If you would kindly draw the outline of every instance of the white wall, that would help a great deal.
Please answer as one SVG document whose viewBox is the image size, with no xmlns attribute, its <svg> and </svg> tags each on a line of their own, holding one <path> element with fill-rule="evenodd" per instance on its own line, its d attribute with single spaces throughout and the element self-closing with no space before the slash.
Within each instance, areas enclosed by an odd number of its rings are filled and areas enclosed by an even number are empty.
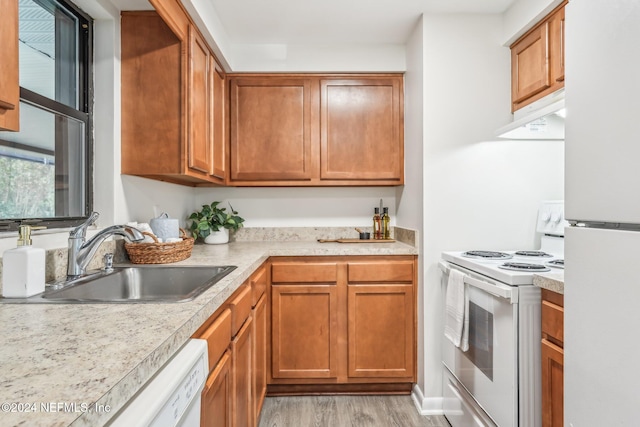
<svg viewBox="0 0 640 427">
<path fill-rule="evenodd" d="M 502 44 L 502 15 L 424 15 L 423 20 L 424 44 L 424 155 L 423 162 L 424 184 L 424 230 L 422 236 L 424 243 L 423 261 L 425 270 L 423 304 L 425 329 L 424 334 L 424 377 L 418 381 L 424 398 L 423 411 L 430 411 L 441 394 L 441 360 L 442 296 L 439 271 L 437 265 L 441 252 L 446 250 L 535 248 L 540 240 L 536 237 L 535 225 L 538 203 L 544 199 L 563 199 L 563 141 L 498 141 L 492 136 L 495 130 L 510 120 L 510 52 Z"/>
<path fill-rule="evenodd" d="M 504 46 L 509 46 L 529 29 L 560 4 L 564 0 L 516 0 L 503 15 L 503 33 L 502 38 Z"/>
<path fill-rule="evenodd" d="M 242 72 L 400 72 L 405 70 L 405 46 L 401 44 L 359 44 L 351 45 L 343 43 L 326 45 L 320 44 L 307 45 L 283 44 L 232 44 L 212 3 L 206 0 L 184 0 L 183 3 L 227 71 Z"/>
<path fill-rule="evenodd" d="M 239 72 L 265 71 L 282 72 L 401 72 L 406 69 L 405 58 L 405 46 L 400 44 L 360 45 L 341 44 L 337 45 L 233 45 L 230 53 L 234 71 Z"/>
<path fill-rule="evenodd" d="M 395 187 L 368 187 L 294 188 L 197 188 L 196 193 L 196 202 L 193 208 L 199 208 L 204 204 L 209 204 L 214 201 L 230 202 L 233 207 L 245 220 L 245 227 L 303 227 L 326 226 L 371 226 L 374 207 L 378 207 L 381 197 L 385 206 L 389 207 L 392 225 L 396 224 L 395 196 Z"/>
<path fill-rule="evenodd" d="M 422 16 L 408 39 L 406 48 L 407 58 L 407 68 L 405 76 L 405 186 L 397 188 L 396 195 L 398 225 L 418 230 L 418 293 L 417 297 L 418 323 L 418 370 L 418 394 L 425 389 L 425 329 L 424 272 L 423 253 L 424 255 L 423 166 L 424 78 L 424 38 L 423 19 Z M 441 405 L 436 401 L 425 402 L 423 396 L 414 396 L 418 405 L 425 413 L 432 412 L 438 413 Z"/>
</svg>

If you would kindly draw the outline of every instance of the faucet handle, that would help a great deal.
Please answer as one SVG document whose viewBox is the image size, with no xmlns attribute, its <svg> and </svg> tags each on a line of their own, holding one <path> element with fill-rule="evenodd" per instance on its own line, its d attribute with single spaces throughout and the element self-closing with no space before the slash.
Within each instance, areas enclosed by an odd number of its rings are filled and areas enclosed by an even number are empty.
<svg viewBox="0 0 640 427">
<path fill-rule="evenodd" d="M 104 256 L 104 261 L 105 265 L 104 267 L 104 271 L 109 272 L 113 270 L 113 262 L 114 254 L 112 253 L 106 253 Z"/>
<path fill-rule="evenodd" d="M 88 219 L 82 224 L 70 231 L 69 238 L 80 238 L 84 239 L 86 236 L 86 230 L 89 226 L 93 225 L 99 216 L 99 212 L 92 212 Z"/>
</svg>

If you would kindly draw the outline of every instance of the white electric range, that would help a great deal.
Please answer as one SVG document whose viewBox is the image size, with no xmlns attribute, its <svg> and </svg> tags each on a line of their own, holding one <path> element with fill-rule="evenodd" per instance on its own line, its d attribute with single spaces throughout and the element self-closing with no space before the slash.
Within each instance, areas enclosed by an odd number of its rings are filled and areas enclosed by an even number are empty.
<svg viewBox="0 0 640 427">
<path fill-rule="evenodd" d="M 443 338 L 443 407 L 445 415 L 453 427 L 487 426 L 514 427 L 541 427 L 540 289 L 533 285 L 534 274 L 552 271 L 563 267 L 564 239 L 564 205 L 562 201 L 545 202 L 540 206 L 536 230 L 541 234 L 541 247 L 536 250 L 496 251 L 490 247 L 486 250 L 443 252 L 440 267 L 443 273 L 443 284 L 445 296 L 450 271 L 454 269 L 464 274 L 465 296 L 468 300 L 468 332 L 469 348 L 464 351 L 447 338 Z"/>
</svg>

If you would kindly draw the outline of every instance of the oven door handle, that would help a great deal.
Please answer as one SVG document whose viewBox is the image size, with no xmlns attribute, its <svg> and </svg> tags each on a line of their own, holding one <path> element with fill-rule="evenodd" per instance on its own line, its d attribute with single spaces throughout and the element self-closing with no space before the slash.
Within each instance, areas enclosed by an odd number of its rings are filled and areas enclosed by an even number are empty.
<svg viewBox="0 0 640 427">
<path fill-rule="evenodd" d="M 494 284 L 488 283 L 484 281 L 476 279 L 472 277 L 466 276 L 464 279 L 464 283 L 482 290 L 494 296 L 505 299 L 509 300 L 511 304 L 517 303 L 517 293 L 512 289 L 506 285 Z"/>
<path fill-rule="evenodd" d="M 498 283 L 490 283 L 468 276 L 470 275 L 465 274 L 464 281 L 467 285 L 475 287 L 496 297 L 506 299 L 512 304 L 518 303 L 518 294 L 512 287 Z M 443 273 L 448 274 L 451 268 L 448 264 L 440 260 L 439 266 Z"/>
</svg>

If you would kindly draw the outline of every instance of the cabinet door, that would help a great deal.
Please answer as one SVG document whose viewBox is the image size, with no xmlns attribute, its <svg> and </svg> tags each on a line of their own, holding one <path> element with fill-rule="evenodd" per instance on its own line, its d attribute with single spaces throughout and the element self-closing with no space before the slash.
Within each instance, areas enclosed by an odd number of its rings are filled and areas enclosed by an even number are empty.
<svg viewBox="0 0 640 427">
<path fill-rule="evenodd" d="M 550 26 L 551 33 L 550 50 L 552 79 L 556 80 L 551 82 L 553 84 L 563 84 L 564 80 L 564 51 L 565 17 L 565 10 L 562 8 L 552 16 L 550 23 L 551 27 Z"/>
<path fill-rule="evenodd" d="M 559 427 L 563 426 L 563 396 L 564 392 L 563 379 L 563 349 L 559 347 L 547 340 L 543 338 L 541 351 L 542 363 L 542 410 L 543 414 L 542 427 Z"/>
<path fill-rule="evenodd" d="M 18 0 L 0 0 L 2 7 L 2 13 L 0 13 L 0 130 L 19 131 L 19 67 L 18 44 Z"/>
<path fill-rule="evenodd" d="M 210 58 L 211 94 L 211 101 L 212 111 L 211 118 L 212 146 L 213 157 L 211 174 L 216 178 L 224 181 L 226 177 L 226 165 L 225 120 L 226 116 L 225 111 L 225 76 L 220 66 L 215 62 L 215 58 L 211 54 Z"/>
<path fill-rule="evenodd" d="M 236 78 L 230 82 L 230 113 L 231 117 L 230 134 L 230 172 L 232 180 L 243 181 L 259 180 L 270 181 L 293 180 L 309 180 L 311 176 L 311 84 L 309 79 L 282 78 L 273 77 L 269 78 Z"/>
<path fill-rule="evenodd" d="M 403 140 L 402 79 L 398 77 L 368 79 L 323 79 L 320 83 L 320 101 L 321 105 L 320 120 L 321 149 L 320 160 L 320 180 L 397 180 L 399 184 L 403 179 Z"/>
<path fill-rule="evenodd" d="M 272 378 L 336 378 L 338 371 L 337 363 L 338 341 L 338 325 L 337 286 L 316 284 L 312 285 L 272 285 Z"/>
<path fill-rule="evenodd" d="M 201 414 L 201 427 L 232 427 L 232 412 L 231 408 L 232 400 L 231 352 L 227 350 L 209 376 L 202 393 Z"/>
<path fill-rule="evenodd" d="M 348 285 L 348 377 L 394 377 L 412 380 L 414 371 L 414 330 L 413 285 Z"/>
<path fill-rule="evenodd" d="M 187 149 L 188 165 L 189 169 L 208 175 L 211 173 L 211 164 L 212 160 L 210 130 L 210 77 L 209 73 L 210 61 L 210 55 L 208 47 L 192 25 L 189 29 L 189 67 L 188 74 L 189 78 L 188 101 L 189 114 L 188 123 L 189 128 Z"/>
<path fill-rule="evenodd" d="M 263 295 L 258 302 L 253 310 L 254 328 L 254 345 L 253 347 L 254 353 L 253 357 L 254 385 L 253 399 L 254 403 L 254 418 L 258 420 L 266 394 L 267 384 L 267 368 L 266 364 L 267 348 L 267 322 L 266 295 Z"/>
<path fill-rule="evenodd" d="M 248 317 L 244 324 L 232 342 L 233 374 L 233 427 L 252 427 L 254 424 L 254 409 L 252 400 L 253 374 L 252 346 L 253 324 L 252 317 Z"/>
<path fill-rule="evenodd" d="M 549 30 L 550 24 L 545 22 L 511 48 L 512 62 L 512 98 L 514 107 L 521 102 L 546 89 L 551 86 L 550 75 L 549 52 Z"/>
<path fill-rule="evenodd" d="M 208 354 L 209 366 L 212 367 L 216 364 L 221 356 L 226 350 L 228 348 L 231 341 L 231 312 L 229 309 L 225 309 L 220 315 L 218 315 L 214 322 L 204 330 L 196 332 L 195 337 L 206 340 L 208 347 Z"/>
</svg>

